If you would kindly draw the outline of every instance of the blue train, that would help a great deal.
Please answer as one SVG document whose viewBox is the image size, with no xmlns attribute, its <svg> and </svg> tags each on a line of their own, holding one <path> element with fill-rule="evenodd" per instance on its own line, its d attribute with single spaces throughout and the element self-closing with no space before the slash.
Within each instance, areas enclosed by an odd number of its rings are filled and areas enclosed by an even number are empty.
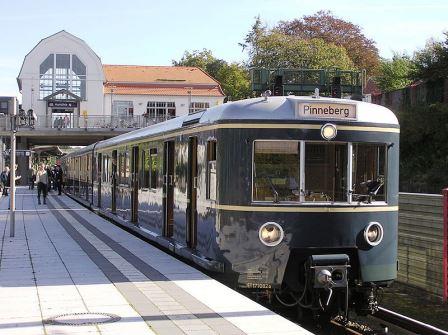
<svg viewBox="0 0 448 335">
<path fill-rule="evenodd" d="M 287 96 L 283 97 L 262 97 L 224 104 L 195 114 L 184 116 L 96 143 L 65 156 L 62 161 L 66 192 L 119 223 L 138 232 L 162 246 L 210 271 L 222 272 L 231 285 L 276 299 L 286 306 L 298 306 L 316 311 L 343 312 L 353 309 L 362 314 L 376 312 L 378 290 L 389 285 L 397 276 L 397 258 L 399 125 L 395 115 L 384 107 L 363 102 L 332 98 Z"/>
</svg>

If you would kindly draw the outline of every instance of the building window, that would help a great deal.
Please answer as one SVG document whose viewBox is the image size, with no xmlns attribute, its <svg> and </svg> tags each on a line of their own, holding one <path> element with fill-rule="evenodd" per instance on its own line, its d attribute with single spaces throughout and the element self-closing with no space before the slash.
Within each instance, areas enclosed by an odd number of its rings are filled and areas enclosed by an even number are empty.
<svg viewBox="0 0 448 335">
<path fill-rule="evenodd" d="M 159 102 L 151 101 L 147 103 L 147 116 L 152 119 L 161 120 L 165 120 L 170 119 L 176 116 L 176 111 L 175 102 Z"/>
<path fill-rule="evenodd" d="M 133 108 L 133 102 L 131 101 L 113 101 L 113 111 L 112 115 L 118 117 L 132 117 L 134 109 Z"/>
<path fill-rule="evenodd" d="M 209 103 L 207 102 L 191 102 L 190 105 L 189 110 L 189 114 L 193 114 L 204 110 L 210 107 Z"/>
<path fill-rule="evenodd" d="M 3 114 L 8 114 L 8 101 L 0 101 L 0 113 Z"/>
<path fill-rule="evenodd" d="M 71 73 L 72 83 L 71 92 L 80 97 L 85 99 L 86 95 L 86 67 L 79 59 L 76 55 L 72 55 L 72 66 Z"/>
<path fill-rule="evenodd" d="M 76 55 L 66 54 L 50 54 L 40 65 L 39 98 L 43 99 L 53 93 L 64 89 L 71 92 L 84 100 L 86 99 L 86 67 Z M 61 99 L 68 99 L 66 95 L 55 97 Z"/>
</svg>

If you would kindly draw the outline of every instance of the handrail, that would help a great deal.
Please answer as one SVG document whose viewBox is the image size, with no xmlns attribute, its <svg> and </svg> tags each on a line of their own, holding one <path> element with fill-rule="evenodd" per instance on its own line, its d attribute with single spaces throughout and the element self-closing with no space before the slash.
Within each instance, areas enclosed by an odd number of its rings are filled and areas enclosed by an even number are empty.
<svg viewBox="0 0 448 335">
<path fill-rule="evenodd" d="M 53 115 L 32 117 L 34 116 L 19 116 L 16 123 L 19 129 L 57 129 L 61 130 L 68 129 L 134 129 L 146 127 L 173 118 L 171 117 L 152 117 L 144 115 L 130 116 L 107 116 L 101 115 L 75 116 L 66 114 L 68 116 Z M 11 117 L 8 115 L 0 115 L 0 131 L 11 131 Z"/>
</svg>

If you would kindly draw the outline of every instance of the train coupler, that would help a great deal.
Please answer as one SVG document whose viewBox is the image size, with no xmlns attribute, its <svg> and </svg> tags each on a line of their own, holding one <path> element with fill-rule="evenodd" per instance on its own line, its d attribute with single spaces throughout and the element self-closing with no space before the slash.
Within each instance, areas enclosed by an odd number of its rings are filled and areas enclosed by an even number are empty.
<svg viewBox="0 0 448 335">
<path fill-rule="evenodd" d="M 345 303 L 343 307 L 346 317 L 348 314 L 348 270 L 350 266 L 349 262 L 350 260 L 348 255 L 344 254 L 328 254 L 326 255 L 311 255 L 308 260 L 308 267 L 309 271 L 308 278 L 311 279 L 309 283 L 312 287 L 314 291 L 325 291 L 327 295 L 326 296 L 323 305 L 320 298 L 318 299 L 321 310 L 325 310 L 329 307 L 333 294 L 333 290 L 344 291 L 345 295 Z M 318 295 L 320 297 L 319 292 Z"/>
</svg>

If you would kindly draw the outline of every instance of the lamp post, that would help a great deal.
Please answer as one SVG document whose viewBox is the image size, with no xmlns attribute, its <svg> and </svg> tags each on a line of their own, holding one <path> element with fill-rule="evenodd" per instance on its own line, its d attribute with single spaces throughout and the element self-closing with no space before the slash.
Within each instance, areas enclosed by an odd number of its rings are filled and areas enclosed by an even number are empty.
<svg viewBox="0 0 448 335">
<path fill-rule="evenodd" d="M 10 156 L 10 176 L 9 180 L 10 186 L 10 237 L 15 237 L 15 178 L 16 172 L 15 174 L 16 158 L 16 133 L 17 129 L 16 118 L 16 104 L 14 101 L 14 105 L 12 111 L 12 115 L 10 116 L 11 126 L 11 135 L 10 141 L 11 145 Z"/>
</svg>

